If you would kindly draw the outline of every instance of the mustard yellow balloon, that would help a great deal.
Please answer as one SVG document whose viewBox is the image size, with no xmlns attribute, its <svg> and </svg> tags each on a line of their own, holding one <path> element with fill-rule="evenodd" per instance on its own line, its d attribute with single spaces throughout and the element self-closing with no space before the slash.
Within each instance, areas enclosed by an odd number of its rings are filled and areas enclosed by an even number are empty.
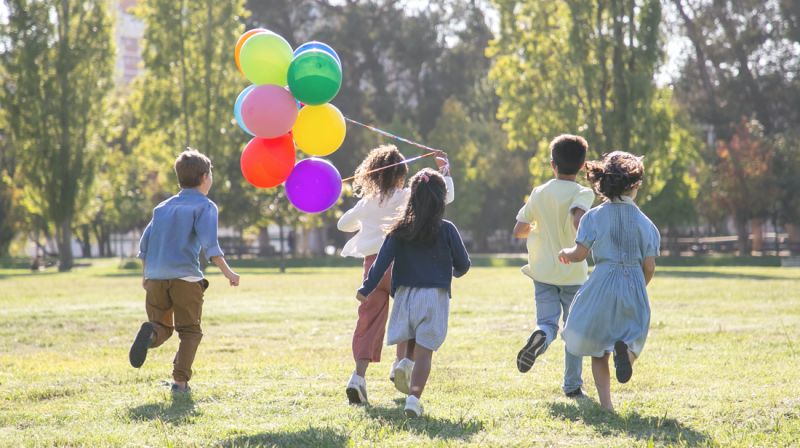
<svg viewBox="0 0 800 448">
<path fill-rule="evenodd" d="M 337 151 L 344 141 L 346 133 L 346 126 L 344 117 L 338 108 L 329 103 L 317 106 L 306 106 L 300 110 L 298 117 L 292 130 L 296 146 L 308 155 L 315 156 L 325 156 Z"/>
</svg>

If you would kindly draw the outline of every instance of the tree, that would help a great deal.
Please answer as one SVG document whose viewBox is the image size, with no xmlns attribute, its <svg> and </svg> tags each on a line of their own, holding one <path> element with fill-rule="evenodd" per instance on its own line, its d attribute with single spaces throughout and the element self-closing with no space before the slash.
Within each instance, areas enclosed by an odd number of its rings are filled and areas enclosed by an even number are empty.
<svg viewBox="0 0 800 448">
<path fill-rule="evenodd" d="M 748 219 L 766 216 L 771 202 L 764 199 L 779 196 L 776 187 L 772 181 L 771 171 L 774 154 L 774 150 L 764 136 L 764 128 L 755 120 L 748 121 L 744 116 L 739 123 L 732 125 L 733 135 L 729 142 L 719 141 L 716 153 L 718 159 L 711 174 L 710 200 L 717 204 L 734 217 L 738 237 L 737 248 L 741 256 L 749 254 L 747 242 L 749 235 L 747 228 Z"/>
<path fill-rule="evenodd" d="M 495 0 L 500 16 L 500 37 L 491 43 L 487 54 L 496 59 L 490 77 L 498 83 L 498 93 L 501 99 L 499 115 L 504 121 L 503 129 L 508 131 L 510 149 L 522 149 L 531 152 L 531 170 L 537 183 L 550 176 L 548 142 L 561 133 L 581 134 L 590 144 L 589 158 L 598 158 L 604 153 L 620 150 L 646 155 L 647 178 L 636 201 L 643 206 L 657 196 L 670 178 L 674 184 L 688 181 L 685 177 L 671 175 L 677 159 L 692 160 L 699 150 L 695 145 L 674 146 L 681 123 L 676 120 L 671 90 L 655 86 L 654 73 L 662 60 L 663 37 L 660 33 L 661 7 L 658 0 L 574 0 L 563 2 L 552 0 L 541 1 Z M 675 184 L 675 188 L 691 192 L 692 188 Z"/>
<path fill-rule="evenodd" d="M 113 47 L 111 39 L 111 19 L 108 15 L 105 2 L 93 0 L 31 1 L 17 0 L 5 2 L 8 12 L 8 20 L 0 30 L 3 65 L 5 69 L 0 100 L 1 107 L 8 112 L 9 128 L 16 146 L 20 167 L 25 175 L 26 188 L 32 193 L 41 197 L 46 216 L 55 223 L 59 250 L 59 271 L 72 268 L 72 221 L 81 199 L 92 184 L 96 162 L 96 121 L 102 112 L 103 98 L 110 87 L 113 62 Z"/>
</svg>

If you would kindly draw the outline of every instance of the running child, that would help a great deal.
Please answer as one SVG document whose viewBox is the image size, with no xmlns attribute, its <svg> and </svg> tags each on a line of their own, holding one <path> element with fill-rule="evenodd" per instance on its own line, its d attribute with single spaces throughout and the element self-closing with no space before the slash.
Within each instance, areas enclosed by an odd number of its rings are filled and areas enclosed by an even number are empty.
<svg viewBox="0 0 800 448">
<path fill-rule="evenodd" d="M 194 150 L 187 150 L 178 156 L 174 165 L 181 191 L 157 206 L 153 212 L 153 218 L 141 236 L 139 257 L 142 261 L 143 271 L 142 286 L 146 291 L 146 310 L 148 322 L 143 323 L 130 349 L 129 359 L 132 366 L 139 369 L 144 363 L 149 349 L 159 347 L 177 331 L 180 342 L 174 361 L 172 393 L 186 393 L 192 391 L 187 382 L 193 377 L 191 368 L 202 336 L 201 320 L 204 291 L 210 286 L 200 269 L 199 256 L 201 247 L 206 257 L 216 264 L 232 286 L 239 286 L 239 276 L 228 267 L 217 240 L 218 213 L 217 206 L 206 196 L 212 185 L 211 161 L 204 155 Z"/>
<path fill-rule="evenodd" d="M 410 182 L 411 195 L 399 219 L 392 225 L 375 261 L 357 294 L 357 298 L 363 304 L 374 300 L 370 295 L 378 286 L 387 270 L 392 266 L 390 294 L 395 298 L 388 327 L 387 344 L 393 345 L 407 342 L 405 357 L 396 367 L 394 381 L 397 389 L 409 395 L 404 410 L 407 417 L 418 417 L 423 412 L 419 401 L 431 370 L 432 353 L 440 348 L 446 337 L 449 313 L 450 288 L 453 276 L 462 277 L 472 265 L 457 228 L 444 218 L 447 190 L 444 178 L 436 171 L 426 168 L 415 175 Z M 409 362 L 415 357 L 416 363 Z"/>
<path fill-rule="evenodd" d="M 655 273 L 655 257 L 659 255 L 660 235 L 656 227 L 638 208 L 633 201 L 643 180 L 644 168 L 641 159 L 625 152 L 617 151 L 604 156 L 603 160 L 588 162 L 586 176 L 604 200 L 603 204 L 591 210 L 583 217 L 574 246 L 559 253 L 559 260 L 566 264 L 584 262 L 591 249 L 595 266 L 589 279 L 579 290 L 574 300 L 562 335 L 569 353 L 578 356 L 591 356 L 593 375 L 602 408 L 613 411 L 610 389 L 609 355 L 613 349 L 616 378 L 621 383 L 627 383 L 632 375 L 632 365 L 641 353 L 648 333 L 650 320 L 650 307 L 646 288 Z"/>
<path fill-rule="evenodd" d="M 356 196 L 361 198 L 355 206 L 341 217 L 338 223 L 338 229 L 347 232 L 359 231 L 344 247 L 341 256 L 364 257 L 364 279 L 375 260 L 385 237 L 385 229 L 392 225 L 398 214 L 400 208 L 406 205 L 411 190 L 403 187 L 408 171 L 407 164 L 401 164 L 405 159 L 394 145 L 384 145 L 372 150 L 356 170 L 353 186 Z M 370 362 L 380 362 L 384 336 L 389 312 L 389 287 L 392 270 L 385 270 L 385 275 L 367 300 L 358 307 L 358 318 L 353 336 L 352 347 L 356 368 L 347 385 L 346 392 L 351 404 L 367 403 L 365 374 Z M 391 367 L 390 380 L 394 381 L 394 369 L 405 356 L 405 343 L 398 344 L 396 357 Z M 446 203 L 452 202 L 454 197 L 453 180 L 448 175 L 444 178 L 446 185 Z M 438 150 L 434 156 L 440 168 L 447 165 L 447 154 Z"/>
<path fill-rule="evenodd" d="M 555 338 L 559 329 L 559 317 L 566 321 L 574 295 L 589 276 L 587 263 L 578 263 L 567 266 L 557 262 L 558 251 L 573 244 L 581 218 L 591 207 L 595 197 L 591 190 L 576 183 L 577 174 L 583 168 L 588 147 L 587 143 L 582 137 L 571 135 L 560 135 L 550 143 L 551 166 L 556 178 L 534 188 L 526 204 L 518 213 L 514 232 L 515 238 L 527 238 L 529 264 L 522 268 L 522 273 L 534 280 L 537 326 L 517 356 L 517 367 L 520 372 L 525 373 L 531 369 L 536 359 L 544 353 Z M 574 398 L 586 396 L 582 389 L 582 358 L 565 351 L 565 366 L 562 390 L 567 397 Z"/>
</svg>

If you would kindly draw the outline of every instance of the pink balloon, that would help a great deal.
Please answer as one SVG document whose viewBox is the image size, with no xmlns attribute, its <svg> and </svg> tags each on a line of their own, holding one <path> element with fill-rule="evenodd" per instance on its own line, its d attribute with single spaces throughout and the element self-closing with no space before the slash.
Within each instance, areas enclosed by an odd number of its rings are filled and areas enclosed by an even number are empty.
<svg viewBox="0 0 800 448">
<path fill-rule="evenodd" d="M 242 120 L 248 130 L 258 137 L 270 139 L 279 137 L 290 131 L 295 123 L 298 115 L 297 103 L 291 93 L 279 86 L 266 84 L 257 86 L 249 92 L 242 103 L 241 110 Z"/>
</svg>

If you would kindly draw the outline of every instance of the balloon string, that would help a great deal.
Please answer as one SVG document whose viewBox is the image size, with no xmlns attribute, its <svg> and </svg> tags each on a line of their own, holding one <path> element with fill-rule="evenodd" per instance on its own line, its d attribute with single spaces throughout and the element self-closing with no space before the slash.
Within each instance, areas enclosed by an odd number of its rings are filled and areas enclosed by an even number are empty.
<svg viewBox="0 0 800 448">
<path fill-rule="evenodd" d="M 346 182 L 355 179 L 356 177 L 370 174 L 402 164 L 407 164 L 418 160 L 422 158 L 427 157 L 434 155 L 434 153 L 427 154 L 408 159 L 401 162 L 389 165 L 362 173 L 360 173 L 346 179 L 343 179 L 342 182 Z"/>
<path fill-rule="evenodd" d="M 386 166 L 363 173 L 357 174 L 351 177 L 342 180 L 342 182 L 346 182 L 355 179 L 355 177 L 366 175 L 402 164 L 407 164 L 425 157 L 433 155 L 436 149 L 423 145 L 401 137 L 391 134 L 387 132 L 345 117 L 345 120 L 390 138 L 398 140 L 433 152 L 424 155 L 405 160 L 401 162 Z M 442 167 L 437 171 L 443 172 L 446 176 L 449 172 L 449 161 L 446 161 L 446 165 Z"/>
</svg>

